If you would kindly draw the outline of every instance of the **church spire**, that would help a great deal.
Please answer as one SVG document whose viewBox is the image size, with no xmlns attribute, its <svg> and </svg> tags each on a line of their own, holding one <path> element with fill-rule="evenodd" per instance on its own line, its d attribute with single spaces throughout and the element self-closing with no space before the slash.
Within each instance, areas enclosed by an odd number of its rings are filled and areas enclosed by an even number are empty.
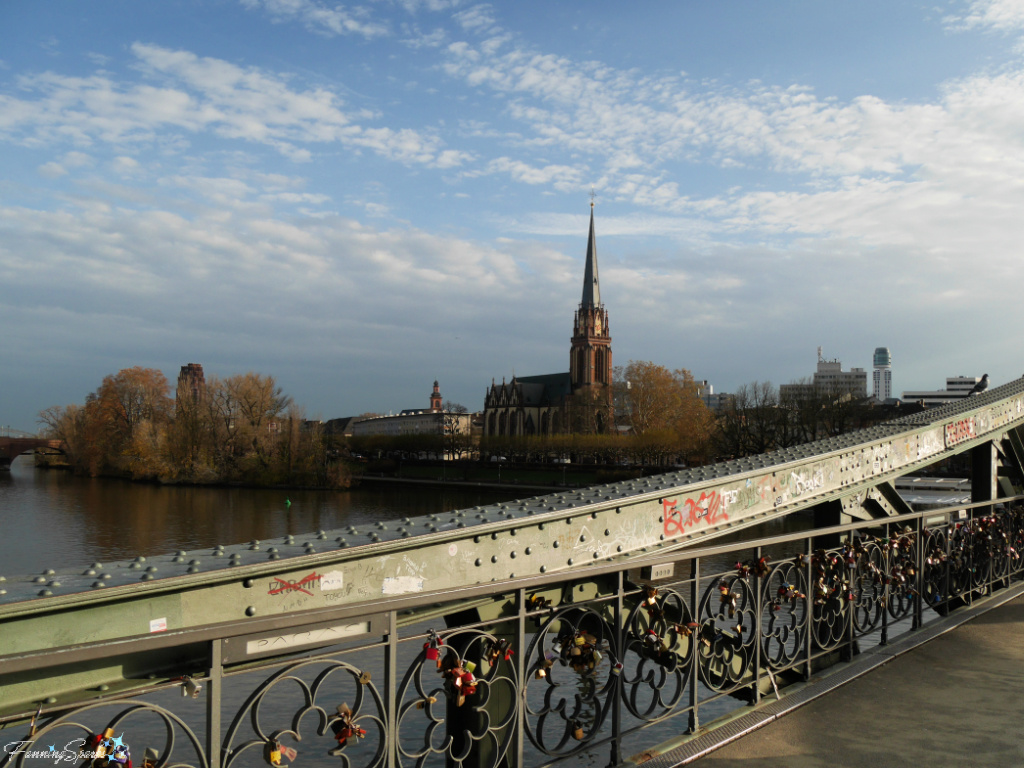
<svg viewBox="0 0 1024 768">
<path fill-rule="evenodd" d="M 597 307 L 601 306 L 594 222 L 594 203 L 592 198 L 591 203 L 591 210 L 589 236 L 587 250 L 585 271 L 581 307 Z"/>
</svg>

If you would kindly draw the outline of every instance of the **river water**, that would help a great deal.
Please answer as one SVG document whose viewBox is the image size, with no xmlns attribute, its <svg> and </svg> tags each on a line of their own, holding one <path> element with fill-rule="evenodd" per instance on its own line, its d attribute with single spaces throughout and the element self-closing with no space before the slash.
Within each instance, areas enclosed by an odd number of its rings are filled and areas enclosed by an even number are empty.
<svg viewBox="0 0 1024 768">
<path fill-rule="evenodd" d="M 24 575 L 52 569 L 85 567 L 95 561 L 106 562 L 240 543 L 256 539 L 264 540 L 381 520 L 432 514 L 510 500 L 532 494 L 521 490 L 473 489 L 435 486 L 368 484 L 351 490 L 335 491 L 159 486 L 117 480 L 75 477 L 67 471 L 35 469 L 30 456 L 16 458 L 9 472 L 0 473 L 0 575 Z"/>
</svg>

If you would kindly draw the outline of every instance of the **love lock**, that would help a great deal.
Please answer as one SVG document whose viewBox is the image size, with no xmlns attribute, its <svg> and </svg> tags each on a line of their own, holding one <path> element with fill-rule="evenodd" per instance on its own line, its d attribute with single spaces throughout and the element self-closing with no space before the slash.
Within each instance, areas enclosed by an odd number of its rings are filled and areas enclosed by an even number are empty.
<svg viewBox="0 0 1024 768">
<path fill-rule="evenodd" d="M 431 661 L 435 661 L 438 669 L 442 666 L 440 649 L 444 644 L 443 639 L 432 629 L 428 631 L 428 642 L 423 645 L 426 660 Z"/>
<path fill-rule="evenodd" d="M 578 720 L 574 720 L 572 723 L 572 735 L 575 740 L 579 741 L 583 740 L 585 735 L 584 730 L 582 723 Z"/>
<path fill-rule="evenodd" d="M 443 673 L 445 677 L 445 690 L 450 699 L 455 702 L 460 708 L 465 702 L 466 697 L 475 694 L 477 689 L 476 680 L 473 673 L 476 668 L 476 663 L 469 661 L 460 661 L 456 658 L 449 663 L 452 665 L 446 667 Z"/>
<path fill-rule="evenodd" d="M 664 614 L 663 610 L 658 601 L 658 590 L 652 586 L 647 586 L 645 589 L 645 598 L 643 602 L 644 607 L 651 619 L 656 620 L 662 618 Z"/>
<path fill-rule="evenodd" d="M 346 745 L 348 738 L 363 738 L 367 732 L 355 723 L 353 713 L 345 702 L 337 707 L 337 715 L 330 722 L 330 727 L 339 745 L 327 752 L 331 755 L 341 754 L 341 749 Z"/>
<path fill-rule="evenodd" d="M 297 751 L 289 747 L 282 745 L 276 737 L 271 737 L 264 746 L 263 755 L 265 760 L 269 765 L 277 767 L 282 766 L 282 759 L 292 762 L 297 758 Z"/>
<path fill-rule="evenodd" d="M 536 670 L 534 675 L 535 679 L 542 679 L 547 677 L 548 671 L 552 668 L 555 658 L 557 658 L 553 653 L 545 653 L 544 657 L 540 665 Z"/>
<path fill-rule="evenodd" d="M 498 639 L 490 642 L 487 649 L 486 654 L 489 664 L 494 665 L 501 657 L 506 661 L 510 661 L 514 651 L 511 647 L 511 642 L 507 639 Z"/>
<path fill-rule="evenodd" d="M 728 612 L 729 618 L 734 618 L 738 604 L 739 594 L 732 591 L 731 586 L 723 580 L 719 584 L 718 588 L 720 593 L 720 605 L 722 612 Z"/>
</svg>

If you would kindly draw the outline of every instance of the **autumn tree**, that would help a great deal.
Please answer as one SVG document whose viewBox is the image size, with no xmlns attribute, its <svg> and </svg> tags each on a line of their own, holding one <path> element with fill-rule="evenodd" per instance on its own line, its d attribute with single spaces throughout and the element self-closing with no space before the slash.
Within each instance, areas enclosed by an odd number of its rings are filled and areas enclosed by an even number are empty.
<svg viewBox="0 0 1024 768">
<path fill-rule="evenodd" d="M 706 456 L 714 428 L 714 418 L 700 397 L 698 387 L 691 373 L 685 369 L 671 370 L 648 361 L 631 361 L 627 366 L 615 369 L 615 392 L 617 409 L 638 437 L 652 432 L 675 433 L 675 452 L 683 459 L 697 458 L 703 460 Z M 668 444 L 664 438 L 651 442 L 662 452 Z"/>
</svg>

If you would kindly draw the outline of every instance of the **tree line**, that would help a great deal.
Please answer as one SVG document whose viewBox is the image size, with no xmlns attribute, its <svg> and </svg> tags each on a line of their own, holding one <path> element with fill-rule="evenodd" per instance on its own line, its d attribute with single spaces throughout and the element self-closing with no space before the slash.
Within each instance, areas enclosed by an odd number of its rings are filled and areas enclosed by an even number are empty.
<svg viewBox="0 0 1024 768">
<path fill-rule="evenodd" d="M 270 377 L 251 372 L 222 379 L 213 377 L 197 392 L 184 388 L 172 399 L 167 379 L 160 370 L 135 367 L 105 377 L 97 390 L 88 395 L 83 405 L 53 406 L 40 413 L 40 420 L 51 437 L 65 441 L 67 461 L 73 470 L 93 476 L 108 475 L 161 482 L 274 484 L 340 487 L 349 485 L 350 475 L 346 465 L 330 460 L 331 445 L 319 424 L 306 422 L 301 411 Z"/>
</svg>

